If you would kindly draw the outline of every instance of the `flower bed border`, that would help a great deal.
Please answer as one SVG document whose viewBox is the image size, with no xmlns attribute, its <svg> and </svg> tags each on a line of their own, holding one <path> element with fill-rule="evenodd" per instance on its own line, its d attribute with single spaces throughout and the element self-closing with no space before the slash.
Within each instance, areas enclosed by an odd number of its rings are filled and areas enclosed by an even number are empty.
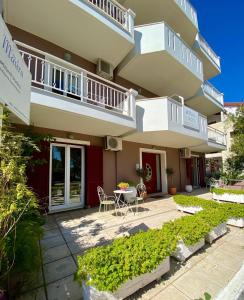
<svg viewBox="0 0 244 300">
<path fill-rule="evenodd" d="M 176 251 L 172 254 L 173 257 L 177 259 L 177 260 L 182 262 L 184 261 L 191 256 L 196 252 L 205 246 L 205 242 L 204 238 L 202 239 L 193 245 L 188 246 L 183 242 L 185 241 L 180 240 L 178 243 Z"/>
<path fill-rule="evenodd" d="M 217 239 L 225 234 L 226 234 L 227 230 L 227 228 L 226 223 L 221 223 L 223 224 L 220 224 L 211 230 L 211 232 L 206 235 L 205 240 L 207 242 L 211 244 Z"/>
<path fill-rule="evenodd" d="M 108 292 L 104 291 L 98 291 L 95 287 L 87 285 L 85 282 L 82 283 L 83 297 L 84 300 L 99 300 L 103 299 L 114 300 L 123 299 L 133 294 L 138 290 L 142 288 L 155 280 L 159 279 L 170 270 L 170 260 L 168 256 L 163 262 L 160 263 L 156 269 L 151 272 L 146 273 L 141 275 L 126 282 L 120 286 L 118 290 L 113 293 Z"/>
</svg>

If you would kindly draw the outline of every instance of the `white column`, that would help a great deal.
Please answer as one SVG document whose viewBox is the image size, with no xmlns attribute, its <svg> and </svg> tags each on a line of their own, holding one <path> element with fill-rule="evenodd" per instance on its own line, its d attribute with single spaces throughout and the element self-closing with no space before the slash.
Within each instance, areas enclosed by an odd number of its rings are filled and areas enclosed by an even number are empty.
<svg viewBox="0 0 244 300">
<path fill-rule="evenodd" d="M 129 91 L 129 116 L 131 116 L 135 121 L 136 119 L 136 98 L 138 94 L 137 90 L 131 89 Z"/>
<path fill-rule="evenodd" d="M 127 19 L 127 25 L 126 23 L 127 29 L 130 33 L 133 38 L 134 38 L 134 20 L 136 15 L 135 14 L 131 9 L 128 9 L 126 13 Z"/>
</svg>

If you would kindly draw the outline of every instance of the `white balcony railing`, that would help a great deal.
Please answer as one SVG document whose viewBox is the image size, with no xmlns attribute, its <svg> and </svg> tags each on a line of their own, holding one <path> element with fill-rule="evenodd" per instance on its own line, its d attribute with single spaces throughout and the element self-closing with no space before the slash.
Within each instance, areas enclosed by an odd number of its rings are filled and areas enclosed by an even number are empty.
<svg viewBox="0 0 244 300">
<path fill-rule="evenodd" d="M 224 105 L 224 97 L 223 93 L 219 92 L 210 82 L 206 81 L 202 86 L 203 91 L 209 95 L 222 105 Z"/>
<path fill-rule="evenodd" d="M 202 62 L 193 52 L 181 38 L 181 37 L 174 32 L 166 23 L 165 25 L 165 37 L 166 49 L 172 53 L 172 55 L 176 57 L 183 64 L 201 79 L 203 78 L 203 69 Z"/>
<path fill-rule="evenodd" d="M 211 143 L 212 142 L 225 146 L 226 146 L 226 135 L 222 132 L 212 127 L 208 126 L 208 139 Z"/>
<path fill-rule="evenodd" d="M 198 24 L 197 13 L 193 6 L 192 6 L 188 0 L 175 0 L 177 3 L 185 13 L 189 19 L 193 22 L 193 23 L 198 29 Z"/>
<path fill-rule="evenodd" d="M 113 0 L 82 0 L 87 2 L 104 14 L 106 15 L 126 30 L 133 36 L 134 32 L 134 22 L 135 14 L 130 9 L 128 10 L 121 5 L 117 1 Z"/>
<path fill-rule="evenodd" d="M 171 124 L 180 126 L 180 127 L 188 129 L 199 133 L 199 137 L 204 138 L 202 139 L 207 139 L 207 118 L 196 111 L 184 105 L 183 101 L 176 101 L 175 99 L 167 98 L 168 100 L 169 106 L 169 112 L 168 110 L 169 117 L 169 121 Z"/>
<path fill-rule="evenodd" d="M 79 103 L 83 102 L 89 104 L 100 107 L 100 108 L 131 117 L 135 120 L 135 91 L 126 89 L 123 87 L 100 77 L 77 66 L 67 62 L 59 58 L 25 44 L 15 41 L 26 64 L 32 75 L 32 85 L 36 88 L 42 89 L 52 93 L 59 94 L 63 96 L 76 101 Z"/>
<path fill-rule="evenodd" d="M 197 38 L 200 45 L 200 46 L 207 55 L 213 60 L 216 65 L 220 68 L 220 58 L 213 50 L 204 38 L 203 38 L 199 33 Z"/>
</svg>

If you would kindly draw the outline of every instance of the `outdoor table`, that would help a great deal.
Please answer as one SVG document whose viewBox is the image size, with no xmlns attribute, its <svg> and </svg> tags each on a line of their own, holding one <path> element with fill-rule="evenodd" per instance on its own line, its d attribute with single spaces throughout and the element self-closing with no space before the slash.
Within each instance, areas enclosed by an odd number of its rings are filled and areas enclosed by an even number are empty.
<svg viewBox="0 0 244 300">
<path fill-rule="evenodd" d="M 116 190 L 114 191 L 113 191 L 115 195 L 116 201 L 117 206 L 118 204 L 119 209 L 123 207 L 127 207 L 129 211 L 129 207 L 127 203 L 125 202 L 127 201 L 122 201 L 121 199 L 121 195 L 133 193 L 133 191 L 129 190 Z"/>
</svg>

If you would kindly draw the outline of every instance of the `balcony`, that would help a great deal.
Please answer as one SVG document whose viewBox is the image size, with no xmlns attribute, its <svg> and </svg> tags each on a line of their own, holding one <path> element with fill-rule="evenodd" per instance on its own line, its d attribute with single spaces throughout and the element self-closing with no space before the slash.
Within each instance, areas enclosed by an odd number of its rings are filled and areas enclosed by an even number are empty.
<svg viewBox="0 0 244 300">
<path fill-rule="evenodd" d="M 181 148 L 188 147 L 192 147 L 207 143 L 207 118 L 192 109 L 185 106 L 183 102 L 167 97 L 158 97 L 160 98 L 144 99 L 137 101 L 137 124 L 138 132 L 126 138 L 126 140 L 166 147 Z"/>
<path fill-rule="evenodd" d="M 186 101 L 187 105 L 207 116 L 210 116 L 219 112 L 221 112 L 224 108 L 224 97 L 223 93 L 219 92 L 212 84 L 206 81 L 201 87 L 197 94 L 193 97 L 189 99 Z"/>
<path fill-rule="evenodd" d="M 203 81 L 203 75 L 202 62 L 176 33 L 165 23 L 161 21 L 161 23 L 152 24 L 135 27 L 135 47 L 131 52 L 119 66 L 118 71 L 118 75 L 130 81 L 142 86 L 155 94 L 160 96 L 176 94 L 183 96 L 185 98 L 189 98 L 196 94 L 200 87 Z"/>
<path fill-rule="evenodd" d="M 77 66 L 44 52 L 24 44 L 20 42 L 16 42 L 19 48 L 20 52 L 32 75 L 31 110 L 31 123 L 36 126 L 41 127 L 74 132 L 80 132 L 86 134 L 100 136 L 108 135 L 119 136 L 135 129 L 136 127 L 135 108 L 135 98 L 138 93 L 132 90 L 128 90 L 114 83 L 104 79 Z"/>
<path fill-rule="evenodd" d="M 120 0 L 124 7 L 131 8 L 136 14 L 136 25 L 141 25 L 159 22 L 163 20 L 169 24 L 175 32 L 180 33 L 183 39 L 191 46 L 192 46 L 195 40 L 196 35 L 198 31 L 198 25 L 197 14 L 195 10 L 188 0 L 149 0 Z"/>
<path fill-rule="evenodd" d="M 4 2 L 4 18 L 7 23 L 38 36 L 88 60 L 96 63 L 99 58 L 111 63 L 115 68 L 134 46 L 134 13 L 130 10 L 126 9 L 114 0 L 51 0 L 34 1 L 32 0 L 10 0 Z"/>
<path fill-rule="evenodd" d="M 199 34 L 198 34 L 194 45 L 194 49 L 197 53 L 201 59 L 203 63 L 203 67 L 204 79 L 207 80 L 221 73 L 220 57 L 216 54 L 203 37 Z"/>
</svg>

